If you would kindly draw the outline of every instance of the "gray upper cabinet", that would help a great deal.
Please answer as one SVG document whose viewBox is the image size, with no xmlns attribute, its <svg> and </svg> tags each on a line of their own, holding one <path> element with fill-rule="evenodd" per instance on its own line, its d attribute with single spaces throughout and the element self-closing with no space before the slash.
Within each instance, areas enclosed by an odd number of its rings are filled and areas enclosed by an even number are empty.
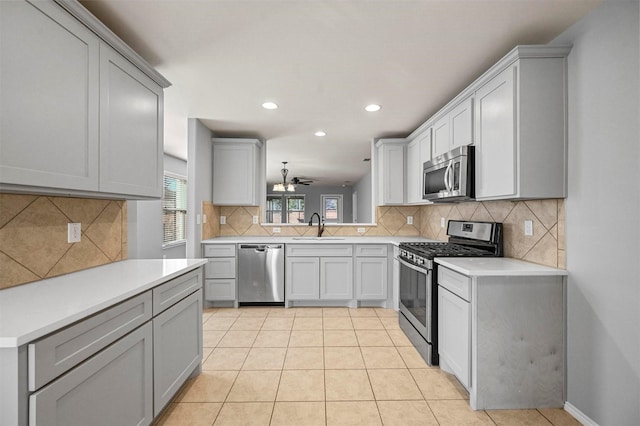
<svg viewBox="0 0 640 426">
<path fill-rule="evenodd" d="M 52 2 L 29 3 L 22 1 L 2 2 L 0 4 L 0 38 L 3 44 L 0 53 L 0 185 L 7 184 L 77 190 L 98 191 L 99 62 L 99 38 L 88 29 Z"/>
<path fill-rule="evenodd" d="M 163 152 L 163 89 L 109 46 L 102 42 L 100 60 L 100 191 L 107 192 L 160 198 L 162 194 Z"/>
<path fill-rule="evenodd" d="M 70 1 L 60 5 L 52 1 L 12 1 L 0 3 L 0 36 L 2 43 L 0 56 L 0 190 L 7 192 L 80 195 L 107 198 L 161 198 L 163 136 L 163 88 L 171 85 L 76 2 Z"/>
<path fill-rule="evenodd" d="M 395 139 L 379 139 L 375 144 L 377 159 L 377 205 L 402 205 L 405 201 L 405 153 L 406 139 L 401 138 Z"/>
<path fill-rule="evenodd" d="M 476 198 L 480 200 L 505 199 L 566 198 L 566 56 L 569 50 L 559 48 L 552 50 L 542 48 L 537 50 L 524 50 L 513 63 L 476 91 L 477 107 L 475 113 L 476 139 Z"/>
<path fill-rule="evenodd" d="M 256 139 L 213 138 L 213 204 L 220 205 L 255 206 L 260 204 L 263 198 L 264 190 L 262 185 L 264 172 L 263 163 L 262 142 Z"/>
</svg>

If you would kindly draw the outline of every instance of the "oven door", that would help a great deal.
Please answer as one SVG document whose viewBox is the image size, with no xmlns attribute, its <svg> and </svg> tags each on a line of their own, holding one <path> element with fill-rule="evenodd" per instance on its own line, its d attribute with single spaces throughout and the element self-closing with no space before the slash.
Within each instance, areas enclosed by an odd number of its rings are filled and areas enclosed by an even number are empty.
<svg viewBox="0 0 640 426">
<path fill-rule="evenodd" d="M 431 331 L 432 323 L 432 270 L 419 267 L 406 262 L 403 258 L 398 258 L 400 265 L 400 311 L 423 337 L 427 342 L 432 343 L 432 335 Z"/>
</svg>

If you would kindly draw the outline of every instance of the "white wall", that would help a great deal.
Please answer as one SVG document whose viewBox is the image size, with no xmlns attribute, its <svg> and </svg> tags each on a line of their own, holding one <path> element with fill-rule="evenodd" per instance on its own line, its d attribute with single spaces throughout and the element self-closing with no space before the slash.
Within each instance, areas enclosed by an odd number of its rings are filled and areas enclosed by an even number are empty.
<svg viewBox="0 0 640 426">
<path fill-rule="evenodd" d="M 188 198 L 187 229 L 187 242 L 186 253 L 188 258 L 196 258 L 201 257 L 201 247 L 200 243 L 202 239 L 201 224 L 197 222 L 197 217 L 202 217 L 202 201 L 211 201 L 212 197 L 212 146 L 211 142 L 212 132 L 196 118 L 188 118 Z"/>
<path fill-rule="evenodd" d="M 600 425 L 640 425 L 640 205 L 639 54 L 639 13 L 637 1 L 605 1 L 602 5 L 556 39 L 554 43 L 574 43 L 568 60 L 569 116 L 568 197 L 566 201 L 566 234 L 568 281 L 568 317 L 567 410 L 574 408 Z"/>
<path fill-rule="evenodd" d="M 357 192 L 357 223 L 373 223 L 373 210 L 372 187 L 372 175 L 370 169 L 369 172 L 359 180 L 353 188 L 354 192 Z"/>
<path fill-rule="evenodd" d="M 162 200 L 143 200 L 141 201 L 128 201 L 127 209 L 128 225 L 128 259 L 171 258 L 185 258 L 185 244 L 163 249 Z M 164 170 L 186 177 L 186 161 L 164 154 Z"/>
</svg>

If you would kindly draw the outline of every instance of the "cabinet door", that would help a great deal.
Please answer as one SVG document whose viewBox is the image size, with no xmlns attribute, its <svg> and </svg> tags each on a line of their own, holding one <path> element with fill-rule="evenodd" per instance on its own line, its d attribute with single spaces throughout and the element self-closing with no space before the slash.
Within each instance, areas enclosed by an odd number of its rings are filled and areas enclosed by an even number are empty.
<svg viewBox="0 0 640 426">
<path fill-rule="evenodd" d="M 213 204 L 220 205 L 257 205 L 255 185 L 256 185 L 257 147 L 252 143 L 218 143 L 214 141 L 213 148 Z"/>
<path fill-rule="evenodd" d="M 476 139 L 476 199 L 501 197 L 508 198 L 516 195 L 517 190 L 516 147 L 515 123 L 516 119 L 516 103 L 515 80 L 516 66 L 512 66 L 498 75 L 476 92 L 476 109 L 475 113 Z"/>
<path fill-rule="evenodd" d="M 458 105 L 449 113 L 451 129 L 451 143 L 450 150 L 460 146 L 473 144 L 473 97 L 469 97 Z"/>
<path fill-rule="evenodd" d="M 288 257 L 286 260 L 286 272 L 285 276 L 286 290 L 286 300 L 318 300 L 320 292 L 320 260 L 316 257 L 307 257 L 295 258 Z"/>
<path fill-rule="evenodd" d="M 433 127 L 432 144 L 432 158 L 444 154 L 450 150 L 450 134 L 449 115 L 446 115 L 434 123 Z"/>
<path fill-rule="evenodd" d="M 29 424 L 34 425 L 149 425 L 153 419 L 152 401 L 153 383 L 152 326 L 150 321 L 61 377 L 30 396 L 29 401 Z"/>
<path fill-rule="evenodd" d="M 76 190 L 98 190 L 98 154 L 99 40 L 93 33 L 52 2 L 0 1 L 0 39 L 2 43 L 0 54 L 0 184 L 14 184 Z"/>
<path fill-rule="evenodd" d="M 404 186 L 405 163 L 404 144 L 395 142 L 393 143 L 384 143 L 379 146 L 378 151 L 378 178 L 379 182 L 378 191 L 378 203 L 383 205 L 390 204 L 403 204 L 404 200 L 405 184 Z"/>
<path fill-rule="evenodd" d="M 356 272 L 355 276 L 356 290 L 356 298 L 359 300 L 386 300 L 388 295 L 387 288 L 387 270 L 388 264 L 386 256 L 385 258 L 356 258 Z"/>
<path fill-rule="evenodd" d="M 422 163 L 420 163 L 421 158 L 420 151 L 420 141 L 417 138 L 407 145 L 407 166 L 406 170 L 407 198 L 407 203 L 416 203 L 422 201 Z"/>
<path fill-rule="evenodd" d="M 107 192 L 157 198 L 162 197 L 163 149 L 163 90 L 137 68 L 108 46 L 102 42 L 100 51 L 100 191 Z"/>
<path fill-rule="evenodd" d="M 202 291 L 198 290 L 153 319 L 154 373 L 154 415 L 158 415 L 184 383 L 202 360 Z"/>
<path fill-rule="evenodd" d="M 320 299 L 330 299 L 345 300 L 352 299 L 353 295 L 353 258 L 333 257 L 320 258 Z"/>
<path fill-rule="evenodd" d="M 471 357 L 470 348 L 471 335 L 470 334 L 470 303 L 465 301 L 442 287 L 438 286 L 438 336 L 439 354 L 442 364 L 444 360 L 465 388 L 470 389 L 471 382 L 470 367 L 470 361 Z"/>
</svg>

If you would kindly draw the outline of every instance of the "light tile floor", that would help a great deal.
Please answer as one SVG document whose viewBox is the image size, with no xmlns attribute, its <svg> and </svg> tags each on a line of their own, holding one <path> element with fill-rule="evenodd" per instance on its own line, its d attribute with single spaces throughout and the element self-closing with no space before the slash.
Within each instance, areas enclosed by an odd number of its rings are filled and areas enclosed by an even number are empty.
<svg viewBox="0 0 640 426">
<path fill-rule="evenodd" d="M 455 378 L 425 363 L 399 328 L 396 311 L 378 308 L 283 308 L 253 307 L 240 309 L 222 308 L 206 309 L 203 315 L 204 355 L 201 374 L 187 382 L 158 421 L 158 425 L 293 425 L 297 426 L 326 425 L 549 425 L 580 425 L 577 421 L 562 409 L 472 411 L 468 402 L 468 394 Z"/>
</svg>

